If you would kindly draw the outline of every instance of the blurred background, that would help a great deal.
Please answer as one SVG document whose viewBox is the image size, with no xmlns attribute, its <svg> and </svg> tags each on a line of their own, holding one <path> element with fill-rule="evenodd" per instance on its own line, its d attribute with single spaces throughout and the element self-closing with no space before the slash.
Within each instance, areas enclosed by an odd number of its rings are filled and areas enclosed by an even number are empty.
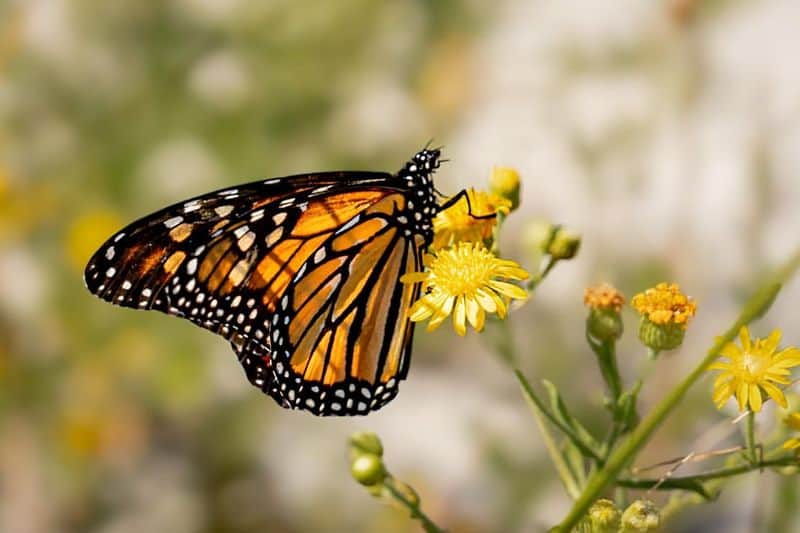
<svg viewBox="0 0 800 533">
<path fill-rule="evenodd" d="M 461 339 L 445 326 L 433 334 L 418 331 L 412 369 L 395 402 L 367 418 L 325 419 L 283 410 L 249 385 L 227 342 L 174 317 L 109 307 L 86 292 L 80 277 L 92 251 L 122 225 L 157 208 L 206 191 L 259 178 L 328 169 L 395 170 L 430 138 L 444 145 L 448 162 L 436 176 L 439 189 L 453 193 L 466 186 L 483 186 L 493 165 L 515 166 L 523 176 L 523 206 L 506 223 L 503 253 L 526 264 L 525 228 L 536 218 L 551 219 L 584 234 L 579 258 L 557 267 L 532 300 L 511 317 L 521 367 L 534 381 L 546 377 L 560 386 L 572 408 L 592 427 L 603 428 L 602 381 L 583 338 L 583 288 L 602 280 L 613 282 L 629 296 L 661 280 L 675 280 L 700 303 L 683 348 L 662 359 L 640 402 L 644 411 L 678 380 L 733 318 L 744 297 L 765 270 L 787 257 L 800 240 L 800 3 L 795 0 L 412 1 L 238 0 L 0 0 L 0 530 L 4 532 L 195 532 L 416 531 L 406 515 L 374 500 L 349 477 L 345 438 L 355 430 L 372 429 L 383 437 L 389 469 L 419 489 L 428 514 L 455 532 L 538 531 L 562 518 L 570 503 L 551 466 L 511 371 L 491 352 L 491 331 Z M 671 522 L 668 531 L 768 531 L 778 499 L 798 483 L 765 473 L 734 482 L 713 505 L 694 507 Z M 710 400 L 710 379 L 699 384 L 641 457 L 645 464 L 688 453 L 703 434 L 733 411 L 717 412 Z M 768 316 L 753 327 L 758 336 L 780 326 L 788 343 L 800 344 L 800 279 L 787 286 Z M 626 310 L 627 334 L 619 362 L 630 382 L 643 365 L 646 351 L 635 340 L 636 316 Z M 768 426 L 778 415 L 769 410 L 761 419 Z"/>
</svg>

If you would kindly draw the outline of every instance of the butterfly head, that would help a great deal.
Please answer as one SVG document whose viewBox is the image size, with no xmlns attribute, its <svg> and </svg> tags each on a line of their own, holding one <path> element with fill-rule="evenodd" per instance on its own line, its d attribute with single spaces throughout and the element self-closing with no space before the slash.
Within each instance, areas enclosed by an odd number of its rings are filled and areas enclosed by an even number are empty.
<svg viewBox="0 0 800 533">
<path fill-rule="evenodd" d="M 413 188 L 421 188 L 425 189 L 433 187 L 432 182 L 432 174 L 439 168 L 441 151 L 437 148 L 435 149 L 425 148 L 414 155 L 404 166 L 397 175 L 402 178 Z"/>
</svg>

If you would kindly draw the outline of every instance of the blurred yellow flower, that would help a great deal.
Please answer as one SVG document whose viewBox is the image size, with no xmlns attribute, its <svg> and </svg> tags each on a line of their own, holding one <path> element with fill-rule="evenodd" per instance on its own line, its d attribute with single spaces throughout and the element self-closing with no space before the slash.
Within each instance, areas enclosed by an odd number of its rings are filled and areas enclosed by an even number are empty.
<svg viewBox="0 0 800 533">
<path fill-rule="evenodd" d="M 784 419 L 784 423 L 792 430 L 800 432 L 800 413 L 791 413 Z M 796 450 L 800 451 L 800 437 L 793 437 L 784 442 L 783 448 L 787 450 Z"/>
<path fill-rule="evenodd" d="M 783 408 L 787 408 L 787 402 L 782 390 L 774 384 L 789 384 L 790 368 L 800 365 L 800 349 L 792 347 L 777 351 L 781 335 L 781 330 L 775 330 L 766 338 L 751 339 L 747 326 L 743 326 L 738 334 L 741 347 L 732 342 L 724 346 L 719 354 L 728 361 L 720 360 L 710 365 L 707 370 L 722 370 L 714 381 L 713 400 L 718 408 L 722 407 L 731 396 L 736 397 L 740 411 L 744 411 L 749 407 L 754 412 L 759 412 L 763 402 L 762 391 Z"/>
<path fill-rule="evenodd" d="M 453 247 L 437 251 L 432 255 L 426 256 L 427 271 L 406 274 L 400 280 L 405 283 L 422 282 L 423 296 L 413 304 L 410 313 L 411 321 L 422 321 L 430 318 L 428 330 L 436 329 L 452 312 L 454 328 L 459 335 L 465 335 L 467 319 L 476 331 L 484 329 L 485 313 L 496 313 L 501 319 L 506 316 L 509 299 L 525 299 L 528 295 L 524 289 L 505 280 L 524 280 L 530 275 L 514 261 L 499 259 L 481 243 L 460 242 Z"/>
<path fill-rule="evenodd" d="M 592 309 L 605 310 L 609 309 L 620 312 L 625 302 L 624 295 L 611 285 L 605 282 L 593 287 L 586 288 L 584 295 L 584 304 Z"/>
<path fill-rule="evenodd" d="M 677 283 L 659 283 L 658 285 L 634 296 L 631 301 L 631 305 L 651 322 L 658 325 L 664 325 L 673 324 L 678 325 L 685 329 L 690 319 L 696 314 L 696 303 L 689 297 L 682 293 Z"/>
<path fill-rule="evenodd" d="M 433 248 L 440 249 L 461 241 L 481 242 L 490 237 L 497 221 L 495 214 L 500 213 L 507 215 L 510 211 L 511 202 L 494 194 L 478 191 L 471 188 L 466 191 L 467 197 L 462 198 L 447 209 L 439 212 L 433 220 L 434 233 Z"/>
<path fill-rule="evenodd" d="M 490 175 L 489 184 L 491 193 L 507 200 L 511 203 L 510 210 L 515 210 L 519 206 L 521 182 L 519 174 L 514 168 L 508 167 L 494 167 Z"/>
<path fill-rule="evenodd" d="M 66 244 L 67 254 L 73 267 L 81 271 L 91 257 L 92 253 L 100 247 L 105 240 L 121 227 L 122 223 L 119 217 L 111 211 L 97 210 L 83 215 L 75 219 L 69 227 L 66 238 Z"/>
<path fill-rule="evenodd" d="M 7 194 L 8 188 L 8 174 L 5 168 L 0 164 L 0 205 L 4 201 Z"/>
</svg>

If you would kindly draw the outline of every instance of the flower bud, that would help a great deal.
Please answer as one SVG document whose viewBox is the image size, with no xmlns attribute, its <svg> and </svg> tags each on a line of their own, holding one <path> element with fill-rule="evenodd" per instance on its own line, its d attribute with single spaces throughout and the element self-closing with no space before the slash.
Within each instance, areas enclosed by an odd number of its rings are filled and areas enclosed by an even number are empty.
<svg viewBox="0 0 800 533">
<path fill-rule="evenodd" d="M 591 309 L 586 324 L 588 333 L 593 337 L 601 341 L 611 341 L 619 339 L 623 332 L 623 324 L 620 312 L 625 300 L 623 294 L 608 283 L 603 283 L 594 287 L 587 288 L 584 294 L 584 303 Z"/>
<path fill-rule="evenodd" d="M 622 513 L 622 526 L 619 533 L 643 533 L 657 530 L 660 524 L 660 514 L 658 509 L 653 502 L 646 500 L 636 500 Z"/>
<path fill-rule="evenodd" d="M 508 167 L 495 167 L 492 171 L 489 180 L 490 191 L 495 194 L 511 202 L 511 211 L 517 210 L 520 202 L 520 177 L 518 173 L 515 169 Z"/>
<path fill-rule="evenodd" d="M 639 338 L 643 344 L 652 350 L 656 354 L 662 351 L 672 350 L 678 347 L 682 344 L 685 334 L 685 329 L 679 325 L 670 323 L 664 324 L 658 324 L 643 316 L 640 321 L 639 334 Z"/>
<path fill-rule="evenodd" d="M 351 448 L 360 453 L 368 453 L 373 454 L 381 458 L 383 454 L 383 449 L 382 444 L 379 438 L 375 433 L 366 431 L 364 432 L 356 432 L 351 435 L 349 441 Z"/>
<path fill-rule="evenodd" d="M 587 332 L 593 337 L 601 341 L 610 341 L 617 340 L 622 336 L 624 328 L 620 313 L 610 310 L 603 310 L 591 309 L 586 324 Z"/>
<path fill-rule="evenodd" d="M 619 529 L 621 513 L 612 501 L 607 499 L 600 499 L 593 504 L 588 512 L 589 520 L 592 533 L 617 533 Z"/>
<path fill-rule="evenodd" d="M 379 456 L 369 453 L 363 453 L 354 459 L 351 464 L 351 474 L 356 481 L 361 484 L 367 486 L 373 486 L 382 483 L 385 478 L 386 474 L 383 462 Z"/>
<path fill-rule="evenodd" d="M 696 312 L 696 304 L 694 300 L 681 292 L 680 287 L 676 284 L 659 283 L 656 286 L 634 296 L 630 303 L 642 316 L 639 332 L 639 339 L 655 353 L 665 350 L 671 350 L 678 347 L 682 342 L 689 322 Z"/>
<path fill-rule="evenodd" d="M 580 235 L 563 228 L 558 227 L 546 251 L 553 259 L 560 260 L 572 259 L 577 253 L 579 249 L 581 241 Z"/>
</svg>

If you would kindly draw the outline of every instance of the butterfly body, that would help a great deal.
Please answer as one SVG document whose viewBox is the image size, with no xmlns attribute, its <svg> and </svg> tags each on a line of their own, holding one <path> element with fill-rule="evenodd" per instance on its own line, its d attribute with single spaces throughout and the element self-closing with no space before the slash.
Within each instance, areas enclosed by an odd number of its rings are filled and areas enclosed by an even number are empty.
<svg viewBox="0 0 800 533">
<path fill-rule="evenodd" d="M 187 319 L 230 340 L 249 381 L 287 408 L 302 409 L 318 415 L 362 415 L 382 407 L 397 394 L 398 382 L 407 376 L 414 325 L 408 320 L 408 309 L 418 295 L 418 287 L 398 282 L 403 273 L 422 270 L 421 255 L 433 239 L 432 220 L 439 209 L 431 176 L 438 166 L 439 150 L 421 150 L 395 174 L 368 172 L 327 172 L 268 179 L 210 193 L 168 207 L 136 221 L 112 237 L 92 256 L 83 277 L 89 290 L 102 299 L 126 307 L 157 310 Z"/>
</svg>

